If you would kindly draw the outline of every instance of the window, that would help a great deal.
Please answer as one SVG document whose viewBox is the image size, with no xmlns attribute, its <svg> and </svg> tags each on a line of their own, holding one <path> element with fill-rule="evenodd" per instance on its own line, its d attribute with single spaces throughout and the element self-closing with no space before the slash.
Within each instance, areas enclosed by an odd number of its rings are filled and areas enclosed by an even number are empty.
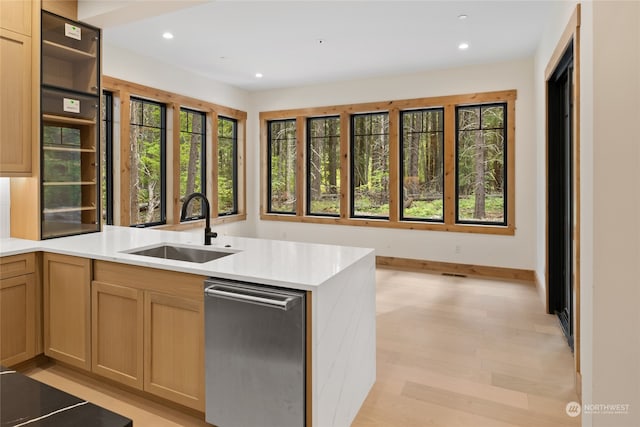
<svg viewBox="0 0 640 427">
<path fill-rule="evenodd" d="M 351 155 L 351 163 L 352 175 L 351 183 L 352 217 L 389 218 L 389 113 L 378 113 L 358 114 L 352 116 Z"/>
<path fill-rule="evenodd" d="M 101 115 L 102 119 L 100 136 L 101 142 L 101 196 L 102 220 L 104 224 L 110 225 L 114 225 L 113 214 L 113 97 L 112 92 L 104 91 L 101 101 Z"/>
<path fill-rule="evenodd" d="M 237 176 L 238 162 L 237 120 L 219 116 L 218 121 L 218 216 L 238 214 Z"/>
<path fill-rule="evenodd" d="M 166 117 L 165 106 L 159 103 L 131 97 L 130 102 L 130 214 L 130 224 L 144 226 L 164 224 L 166 220 L 165 197 L 165 171 Z"/>
<path fill-rule="evenodd" d="M 195 192 L 205 193 L 205 182 L 206 184 L 204 161 L 205 157 L 206 133 L 206 117 L 205 113 L 184 108 L 180 108 L 180 119 L 180 198 L 181 206 L 187 196 Z M 200 199 L 195 199 L 188 206 L 188 210 L 186 214 L 186 219 L 190 220 L 201 219 L 205 216 Z"/>
<path fill-rule="evenodd" d="M 323 117 L 309 118 L 307 122 L 307 211 L 309 215 L 339 216 L 340 212 L 340 116 L 336 117 Z"/>
<path fill-rule="evenodd" d="M 296 122 L 294 118 L 289 120 L 276 120 L 268 122 L 268 139 L 267 156 L 269 165 L 268 176 L 268 212 L 275 213 L 295 214 L 297 197 L 296 190 L 296 170 L 297 166 L 296 133 Z"/>
<path fill-rule="evenodd" d="M 515 142 L 516 90 L 491 92 L 343 105 L 260 112 L 262 156 L 268 158 L 261 173 L 263 197 L 261 219 L 310 223 L 504 235 L 515 235 Z"/>
<path fill-rule="evenodd" d="M 401 170 L 402 174 L 401 187 L 402 202 L 401 219 L 433 221 L 443 222 L 444 218 L 444 133 L 443 128 L 444 111 L 441 107 L 436 109 L 425 109 L 400 112 L 400 119 L 402 126 L 402 130 L 400 142 L 401 158 Z"/>
<path fill-rule="evenodd" d="M 457 119 L 456 164 L 456 221 L 460 223 L 483 224 L 506 224 L 506 167 L 506 146 L 505 141 L 506 133 L 506 104 L 458 106 L 456 112 Z"/>
</svg>

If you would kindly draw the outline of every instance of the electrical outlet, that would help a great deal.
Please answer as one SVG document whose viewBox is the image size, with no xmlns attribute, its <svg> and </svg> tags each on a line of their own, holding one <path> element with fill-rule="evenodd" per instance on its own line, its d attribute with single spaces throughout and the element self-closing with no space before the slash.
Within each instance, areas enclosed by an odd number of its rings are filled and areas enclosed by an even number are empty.
<svg viewBox="0 0 640 427">
<path fill-rule="evenodd" d="M 455 245 L 454 252 L 456 254 L 460 254 L 461 252 L 461 246 L 459 245 Z"/>
</svg>

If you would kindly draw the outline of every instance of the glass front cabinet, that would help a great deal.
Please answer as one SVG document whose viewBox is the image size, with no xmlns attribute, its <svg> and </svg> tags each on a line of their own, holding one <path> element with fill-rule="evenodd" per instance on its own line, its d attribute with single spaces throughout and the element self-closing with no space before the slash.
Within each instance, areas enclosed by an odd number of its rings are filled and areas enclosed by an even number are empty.
<svg viewBox="0 0 640 427">
<path fill-rule="evenodd" d="M 100 231 L 99 202 L 100 198 L 99 167 L 100 99 L 100 30 L 96 28 L 43 11 L 42 15 L 41 102 L 41 238 L 44 239 L 96 231 Z"/>
</svg>

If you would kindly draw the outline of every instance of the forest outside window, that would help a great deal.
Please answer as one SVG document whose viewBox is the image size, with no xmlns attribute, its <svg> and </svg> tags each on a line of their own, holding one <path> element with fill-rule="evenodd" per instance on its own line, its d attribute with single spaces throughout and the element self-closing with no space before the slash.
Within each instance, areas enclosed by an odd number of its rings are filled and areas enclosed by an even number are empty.
<svg viewBox="0 0 640 427">
<path fill-rule="evenodd" d="M 268 135 L 267 156 L 270 160 L 268 174 L 268 212 L 272 213 L 295 214 L 297 198 L 296 179 L 297 160 L 296 137 L 296 119 L 276 120 L 268 122 Z"/>
<path fill-rule="evenodd" d="M 238 175 L 237 171 L 238 167 L 238 145 L 237 120 L 219 116 L 218 121 L 218 207 L 218 216 L 233 215 L 238 213 Z"/>
<path fill-rule="evenodd" d="M 506 104 L 457 106 L 456 113 L 457 118 L 456 169 L 456 223 L 506 225 L 506 148 Z"/>
<path fill-rule="evenodd" d="M 307 211 L 309 215 L 332 216 L 340 216 L 340 116 L 320 117 L 309 118 L 307 122 Z"/>
<path fill-rule="evenodd" d="M 165 190 L 165 177 L 166 117 L 166 105 L 155 102 L 131 97 L 130 103 L 130 225 L 145 226 L 157 225 L 166 223 Z"/>
<path fill-rule="evenodd" d="M 180 108 L 180 119 L 180 199 L 181 204 L 187 196 L 195 192 L 206 193 L 205 185 L 206 181 L 205 174 L 205 168 L 206 114 L 201 112 L 184 108 Z M 204 218 L 204 214 L 200 199 L 195 199 L 187 206 L 186 220 L 194 220 Z"/>
<path fill-rule="evenodd" d="M 351 187 L 352 217 L 389 218 L 389 115 L 386 111 L 379 113 L 356 114 L 351 117 L 351 126 L 352 130 L 351 139 Z"/>
<path fill-rule="evenodd" d="M 402 202 L 401 219 L 432 221 L 442 222 L 444 218 L 444 110 L 440 108 L 400 111 L 400 122 L 403 130 L 400 135 L 401 167 L 402 176 L 401 185 Z"/>
</svg>

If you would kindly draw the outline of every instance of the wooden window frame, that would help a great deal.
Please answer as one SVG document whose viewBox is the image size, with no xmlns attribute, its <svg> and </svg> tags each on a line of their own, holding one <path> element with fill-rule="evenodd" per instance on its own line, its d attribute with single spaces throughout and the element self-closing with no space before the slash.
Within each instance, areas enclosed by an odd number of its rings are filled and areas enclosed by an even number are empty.
<svg viewBox="0 0 640 427">
<path fill-rule="evenodd" d="M 355 104 L 259 112 L 261 156 L 260 180 L 260 220 L 324 224 L 457 232 L 502 235 L 515 235 L 515 124 L 516 118 L 515 105 L 517 90 L 500 91 Z M 271 213 L 267 211 L 268 202 L 267 185 L 268 161 L 267 152 L 269 121 L 296 118 L 297 124 L 297 134 L 298 168 L 302 169 L 298 174 L 297 186 L 302 190 L 306 188 L 306 160 L 304 156 L 306 141 L 306 130 L 304 125 L 308 118 L 333 115 L 341 117 L 340 212 L 340 217 L 324 217 L 304 214 L 304 200 L 298 200 L 300 206 L 295 215 Z M 455 182 L 456 106 L 506 103 L 507 131 L 506 140 L 507 154 L 506 158 L 507 172 L 506 180 L 507 192 L 507 203 L 505 211 L 507 221 L 505 225 L 473 224 L 455 223 Z M 399 182 L 401 178 L 399 145 L 400 111 L 404 110 L 442 108 L 444 112 L 444 197 L 445 209 L 443 222 L 427 222 L 418 220 L 400 219 L 400 210 L 402 203 L 400 199 Z M 351 161 L 350 156 L 351 114 L 373 112 L 389 112 L 389 142 L 390 148 L 389 171 L 390 210 L 388 219 L 360 218 L 351 217 L 350 189 L 351 185 Z"/>
<path fill-rule="evenodd" d="M 171 127 L 171 143 L 166 149 L 172 152 L 172 176 L 167 176 L 167 203 L 166 224 L 156 228 L 178 230 L 203 227 L 205 219 L 180 223 L 181 204 L 179 197 L 179 139 L 180 135 L 179 112 L 181 107 L 206 113 L 208 125 L 207 132 L 207 152 L 217 153 L 217 127 L 218 115 L 237 120 L 237 214 L 218 216 L 218 199 L 212 195 L 217 186 L 217 156 L 207 156 L 211 163 L 205 166 L 207 171 L 205 188 L 211 205 L 210 214 L 212 224 L 223 224 L 246 220 L 246 129 L 247 113 L 243 111 L 163 90 L 142 85 L 108 76 L 102 76 L 103 89 L 112 93 L 114 98 L 119 98 L 120 106 L 119 170 L 120 180 L 119 188 L 114 188 L 114 202 L 119 203 L 119 220 L 116 225 L 129 226 L 131 221 L 129 210 L 130 187 L 129 140 L 129 101 L 131 97 L 142 98 L 164 103 L 173 113 L 173 123 Z"/>
</svg>

